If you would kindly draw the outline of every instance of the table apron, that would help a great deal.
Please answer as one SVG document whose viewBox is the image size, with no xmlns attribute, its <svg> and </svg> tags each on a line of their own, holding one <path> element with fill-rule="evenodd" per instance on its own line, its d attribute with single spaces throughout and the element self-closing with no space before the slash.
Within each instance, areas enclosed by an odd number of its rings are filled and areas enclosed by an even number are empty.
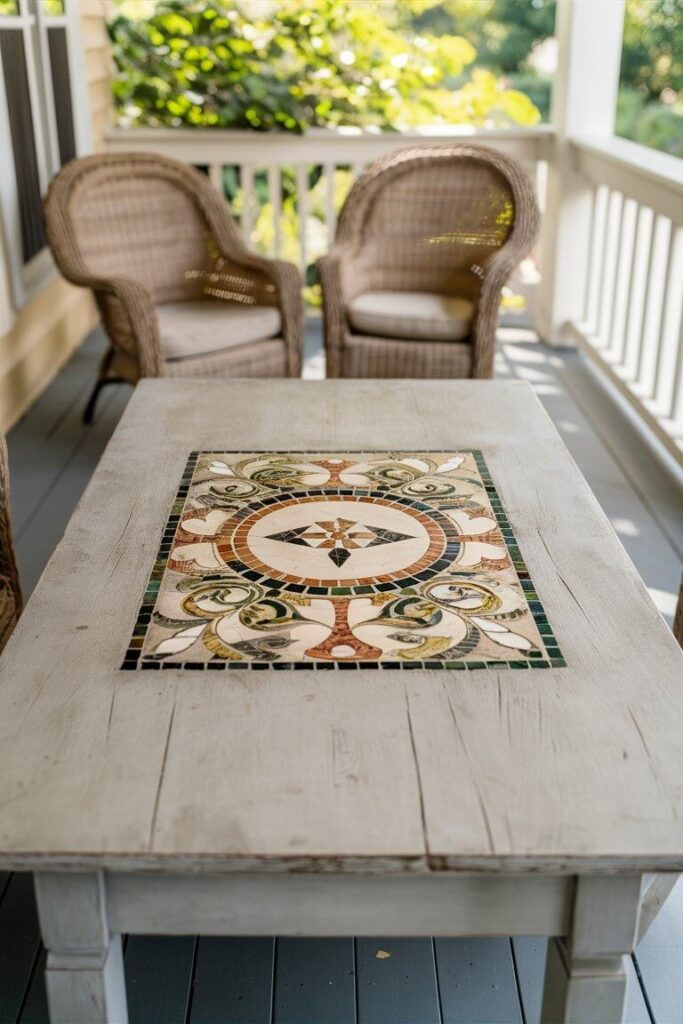
<svg viewBox="0 0 683 1024">
<path fill-rule="evenodd" d="M 498 877 L 465 875 L 418 876 L 267 874 L 192 875 L 106 872 L 105 881 L 107 912 L 111 932 L 141 934 L 364 936 L 380 935 L 449 936 L 566 935 L 570 928 L 576 879 L 569 876 Z"/>
</svg>

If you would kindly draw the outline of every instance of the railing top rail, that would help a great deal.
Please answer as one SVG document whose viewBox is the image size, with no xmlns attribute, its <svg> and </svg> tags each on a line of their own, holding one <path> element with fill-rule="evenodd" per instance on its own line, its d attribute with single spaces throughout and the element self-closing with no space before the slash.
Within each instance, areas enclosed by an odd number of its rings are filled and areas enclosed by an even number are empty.
<svg viewBox="0 0 683 1024">
<path fill-rule="evenodd" d="M 611 164 L 618 168 L 625 169 L 657 184 L 677 192 L 683 193 L 683 160 L 674 156 L 616 136 L 607 137 L 577 136 L 570 140 L 580 153 L 585 153 Z"/>
<path fill-rule="evenodd" d="M 157 151 L 195 163 L 287 164 L 344 163 L 367 162 L 396 149 L 418 144 L 441 143 L 468 140 L 490 145 L 530 161 L 548 158 L 554 133 L 551 126 L 544 125 L 531 128 L 495 129 L 478 129 L 469 127 L 437 128 L 406 132 L 387 132 L 348 128 L 330 129 L 312 129 L 302 134 L 206 128 L 111 128 L 106 135 L 107 146 L 110 151 Z"/>
<path fill-rule="evenodd" d="M 388 131 L 358 128 L 353 126 L 333 128 L 312 128 L 301 134 L 290 132 L 262 132 L 240 129 L 170 127 L 111 127 L 106 134 L 107 141 L 140 140 L 174 141 L 180 137 L 197 139 L 201 137 L 218 143 L 227 141 L 240 142 L 260 142 L 265 146 L 277 141 L 314 139 L 322 142 L 343 139 L 348 142 L 373 140 L 396 141 L 400 140 L 406 143 L 437 141 L 452 141 L 462 138 L 476 138 L 481 141 L 488 139 L 547 138 L 555 136 L 553 125 L 543 124 L 530 127 L 500 128 L 481 128 L 463 125 L 425 127 L 408 131 Z"/>
</svg>

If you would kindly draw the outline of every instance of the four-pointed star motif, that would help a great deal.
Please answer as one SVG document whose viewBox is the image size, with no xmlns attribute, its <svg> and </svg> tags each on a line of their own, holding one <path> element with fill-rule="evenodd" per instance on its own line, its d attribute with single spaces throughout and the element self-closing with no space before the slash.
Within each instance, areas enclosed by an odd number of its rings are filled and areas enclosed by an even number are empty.
<svg viewBox="0 0 683 1024">
<path fill-rule="evenodd" d="M 368 526 L 354 521 L 337 517 L 329 521 L 318 521 L 306 526 L 288 530 L 268 536 L 267 539 L 316 548 L 328 549 L 328 557 L 340 567 L 350 556 L 353 550 L 412 539 L 409 535 L 379 527 Z"/>
</svg>

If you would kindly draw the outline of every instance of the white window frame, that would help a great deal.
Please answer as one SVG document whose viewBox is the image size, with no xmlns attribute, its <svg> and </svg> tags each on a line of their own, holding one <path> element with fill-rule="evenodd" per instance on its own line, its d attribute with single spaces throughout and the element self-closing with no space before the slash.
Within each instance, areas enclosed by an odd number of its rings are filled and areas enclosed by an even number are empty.
<svg viewBox="0 0 683 1024">
<path fill-rule="evenodd" d="M 40 188 L 43 196 L 51 179 L 61 166 L 48 42 L 48 29 L 54 27 L 65 28 L 76 155 L 80 156 L 90 151 L 91 143 L 84 56 L 80 35 L 78 0 L 63 0 L 64 12 L 58 15 L 46 15 L 43 0 L 17 0 L 18 13 L 14 15 L 0 15 L 0 27 L 22 33 L 32 114 L 34 141 Z M 4 309 L 0 311 L 0 333 L 5 334 L 18 311 L 57 273 L 47 245 L 25 264 L 23 258 L 19 200 L 14 165 L 8 106 L 0 54 L 0 149 L 9 156 L 0 170 L 0 210 L 7 281 L 7 287 L 0 291 L 5 293 Z"/>
</svg>

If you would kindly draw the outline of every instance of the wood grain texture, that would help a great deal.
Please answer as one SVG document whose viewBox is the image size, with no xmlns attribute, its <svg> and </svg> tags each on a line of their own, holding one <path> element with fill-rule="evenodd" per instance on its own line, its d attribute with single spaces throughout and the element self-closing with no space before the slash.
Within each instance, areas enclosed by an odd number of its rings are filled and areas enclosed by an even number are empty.
<svg viewBox="0 0 683 1024">
<path fill-rule="evenodd" d="M 48 952 L 45 977 L 51 1024 L 128 1024 L 121 935 L 111 935 L 108 924 L 105 887 L 103 873 L 38 872 L 35 876 L 35 891 L 42 937 Z"/>
<path fill-rule="evenodd" d="M 56 873 L 36 873 L 34 879 L 41 934 L 45 947 L 60 954 L 83 953 L 105 950 L 109 942 L 109 929 L 107 919 L 104 874 L 95 872 L 86 874 L 60 872 Z"/>
<path fill-rule="evenodd" d="M 541 1024 L 622 1024 L 625 1007 L 627 981 L 623 958 L 614 958 L 608 962 L 604 961 L 581 963 L 567 961 L 563 955 L 564 947 L 561 940 L 551 940 L 548 945 Z"/>
<path fill-rule="evenodd" d="M 544 974 L 548 939 L 542 938 L 515 937 L 511 940 L 515 956 L 515 963 L 521 1001 L 526 1024 L 540 1024 Z M 626 968 L 628 982 L 624 1024 L 652 1024 L 652 1022 L 634 966 L 633 960 L 630 956 L 626 961 Z M 657 1017 L 658 1024 L 664 1024 L 666 1017 Z"/>
<path fill-rule="evenodd" d="M 629 876 L 579 878 L 574 905 L 570 948 L 570 955 L 574 958 L 592 958 L 598 956 L 618 956 L 632 951 L 636 941 L 640 908 L 641 877 Z"/>
<path fill-rule="evenodd" d="M 641 901 L 641 906 L 637 942 L 641 942 L 659 914 L 680 879 L 680 875 L 668 873 L 648 876 L 647 882 L 644 886 Z"/>
<path fill-rule="evenodd" d="M 526 383 L 325 381 L 153 382 L 141 383 L 0 663 L 0 859 L 7 865 L 191 866 L 201 870 L 259 865 L 346 869 L 525 871 L 680 870 L 683 866 L 683 797 L 679 768 L 683 746 L 683 657 L 559 437 Z M 194 448 L 281 448 L 481 448 L 568 663 L 566 670 L 457 673 L 290 673 L 243 675 L 178 672 L 135 674 L 117 671 L 188 451 Z M 341 729 L 358 770 L 338 772 L 332 738 Z"/>
<path fill-rule="evenodd" d="M 293 872 L 286 874 L 257 871 L 251 874 L 231 872 L 223 875 L 113 872 L 107 875 L 107 900 L 109 924 L 113 932 L 136 934 L 166 934 L 318 936 L 374 935 L 379 929 L 385 935 L 402 935 L 409 921 L 412 935 L 566 935 L 570 925 L 575 886 L 571 878 L 532 875 L 515 878 L 445 874 L 378 874 Z"/>
<path fill-rule="evenodd" d="M 621 1024 L 625 1010 L 628 984 L 627 964 L 637 934 L 642 878 L 636 874 L 578 878 L 571 929 L 567 939 L 553 939 L 548 946 L 541 1021 L 545 1024 L 594 1024 L 598 1020 L 604 1024 Z"/>
<path fill-rule="evenodd" d="M 71 954 L 65 957 L 58 957 L 52 952 L 47 953 L 46 984 L 50 1024 L 128 1024 L 121 938 L 117 936 L 112 939 L 107 951 L 100 956 L 78 957 Z"/>
</svg>

